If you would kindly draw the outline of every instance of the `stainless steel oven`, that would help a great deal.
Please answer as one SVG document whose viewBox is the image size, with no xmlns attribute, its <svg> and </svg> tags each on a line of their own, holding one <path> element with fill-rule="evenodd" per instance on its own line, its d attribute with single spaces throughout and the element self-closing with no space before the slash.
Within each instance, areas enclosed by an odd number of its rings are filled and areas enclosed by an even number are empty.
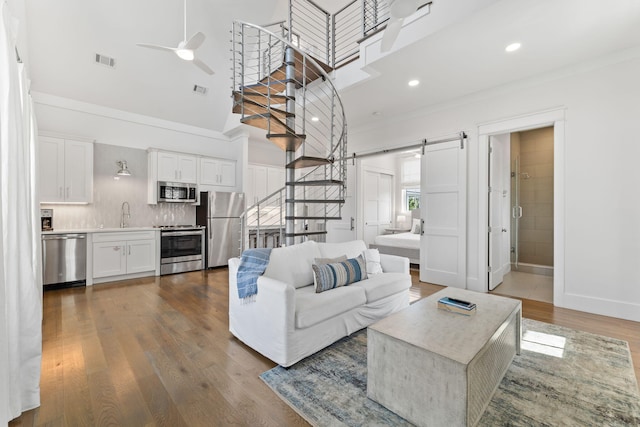
<svg viewBox="0 0 640 427">
<path fill-rule="evenodd" d="M 160 275 L 172 274 L 189 271 L 200 270 L 204 269 L 204 257 L 205 243 L 204 228 L 199 226 L 173 226 L 169 227 L 161 227 L 161 238 Z"/>
</svg>

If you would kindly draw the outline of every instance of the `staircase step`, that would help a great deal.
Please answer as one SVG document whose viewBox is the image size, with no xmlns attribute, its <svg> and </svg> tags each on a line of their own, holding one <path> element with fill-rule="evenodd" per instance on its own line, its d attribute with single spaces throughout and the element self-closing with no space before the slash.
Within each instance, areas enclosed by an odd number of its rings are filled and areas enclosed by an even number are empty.
<svg viewBox="0 0 640 427">
<path fill-rule="evenodd" d="M 287 203 L 291 202 L 295 203 L 308 204 L 325 204 L 334 203 L 341 204 L 345 203 L 345 199 L 332 199 L 328 200 L 322 199 L 286 199 L 285 202 Z"/>
<path fill-rule="evenodd" d="M 287 169 L 299 169 L 304 168 L 324 165 L 328 165 L 334 163 L 330 160 L 325 158 L 305 156 L 301 156 L 288 164 L 286 166 Z"/>
<path fill-rule="evenodd" d="M 296 51 L 295 54 L 295 75 L 296 87 L 301 87 L 304 78 L 306 85 L 320 78 L 324 78 L 324 77 L 319 68 L 309 62 L 306 62 L 306 68 L 304 65 L 302 54 Z M 286 80 L 286 63 L 283 63 L 280 67 L 272 72 L 269 76 L 262 79 L 259 83 L 267 84 L 271 78 L 271 80 Z M 316 58 L 313 58 L 325 73 L 330 73 L 334 69 Z"/>
<path fill-rule="evenodd" d="M 301 181 L 287 182 L 286 185 L 301 186 L 321 186 L 338 185 L 342 185 L 344 181 L 336 180 L 316 180 L 312 181 Z"/>
<path fill-rule="evenodd" d="M 249 91 L 244 92 L 238 91 L 233 91 L 233 96 L 234 104 L 237 103 L 243 102 L 243 100 L 249 100 L 261 105 L 267 106 L 270 102 L 271 105 L 282 105 L 286 104 L 287 99 L 291 99 L 295 100 L 295 98 L 289 98 L 284 95 L 277 95 L 273 94 L 269 95 L 254 91 Z"/>
<path fill-rule="evenodd" d="M 285 220 L 335 220 L 340 220 L 343 218 L 339 217 L 334 217 L 314 216 L 287 216 L 286 215 Z"/>
<path fill-rule="evenodd" d="M 279 134 L 275 133 L 265 135 L 269 140 L 284 151 L 297 151 L 305 140 L 307 136 L 303 134 L 283 133 Z"/>
<path fill-rule="evenodd" d="M 286 111 L 274 108 L 270 108 L 250 100 L 246 99 L 241 103 L 234 103 L 232 111 L 234 113 L 248 115 L 260 115 L 271 114 L 279 120 L 285 122 L 287 117 L 295 117 L 295 114 L 286 112 Z"/>
<path fill-rule="evenodd" d="M 295 135 L 294 131 L 283 123 L 275 114 L 269 113 L 265 113 L 245 117 L 241 119 L 241 123 L 260 128 L 269 131 L 274 134 L 286 134 Z"/>
<path fill-rule="evenodd" d="M 302 236 L 321 235 L 326 235 L 328 231 L 305 231 L 303 232 L 289 233 L 285 233 L 285 237 L 298 237 Z"/>
<path fill-rule="evenodd" d="M 259 93 L 265 95 L 269 94 L 271 95 L 283 93 L 286 88 L 286 85 L 290 80 L 270 80 L 265 83 L 259 83 L 245 86 L 242 88 L 245 93 L 250 92 L 254 92 Z"/>
</svg>

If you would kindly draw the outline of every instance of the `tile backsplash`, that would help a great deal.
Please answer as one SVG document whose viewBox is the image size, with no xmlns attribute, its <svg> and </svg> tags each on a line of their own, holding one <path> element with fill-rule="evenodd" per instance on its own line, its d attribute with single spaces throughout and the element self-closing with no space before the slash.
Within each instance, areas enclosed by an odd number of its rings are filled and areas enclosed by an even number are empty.
<svg viewBox="0 0 640 427">
<path fill-rule="evenodd" d="M 120 226 L 122 205 L 125 201 L 129 203 L 131 216 L 125 220 L 130 228 L 158 225 L 195 224 L 195 206 L 181 203 L 160 203 L 156 205 L 147 205 L 147 152 L 143 150 L 95 143 L 94 148 L 94 172 L 93 203 L 86 205 L 42 204 L 41 208 L 53 208 L 53 229 L 100 228 L 112 228 Z M 125 160 L 132 175 L 115 180 L 114 176 L 118 169 L 116 161 Z"/>
</svg>

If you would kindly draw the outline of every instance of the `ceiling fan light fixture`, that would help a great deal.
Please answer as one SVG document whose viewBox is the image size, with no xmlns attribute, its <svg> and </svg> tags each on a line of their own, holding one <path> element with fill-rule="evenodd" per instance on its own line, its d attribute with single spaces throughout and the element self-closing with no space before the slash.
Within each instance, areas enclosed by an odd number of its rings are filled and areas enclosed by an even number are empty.
<svg viewBox="0 0 640 427">
<path fill-rule="evenodd" d="M 180 48 L 175 50 L 176 55 L 182 59 L 186 61 L 193 61 L 195 57 L 194 52 L 193 50 L 189 49 Z"/>
<path fill-rule="evenodd" d="M 506 45 L 505 51 L 509 53 L 514 52 L 520 49 L 521 45 L 520 43 L 516 42 L 514 43 L 512 43 L 507 46 Z"/>
</svg>

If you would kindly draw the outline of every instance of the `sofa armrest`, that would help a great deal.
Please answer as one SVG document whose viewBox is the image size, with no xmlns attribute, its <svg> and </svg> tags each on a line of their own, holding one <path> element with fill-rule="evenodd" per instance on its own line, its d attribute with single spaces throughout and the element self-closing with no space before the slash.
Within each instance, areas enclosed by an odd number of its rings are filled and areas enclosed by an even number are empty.
<svg viewBox="0 0 640 427">
<path fill-rule="evenodd" d="M 258 291 L 254 299 L 245 302 L 239 299 L 237 289 L 237 270 L 240 263 L 239 259 L 231 259 L 229 263 L 229 328 L 232 334 L 259 352 L 278 363 L 285 358 L 288 338 L 294 329 L 295 313 L 295 289 L 292 285 L 264 276 L 260 276 L 257 283 Z"/>
<path fill-rule="evenodd" d="M 380 254 L 380 259 L 383 272 L 393 272 L 409 274 L 409 258 L 394 255 L 384 254 Z"/>
</svg>

